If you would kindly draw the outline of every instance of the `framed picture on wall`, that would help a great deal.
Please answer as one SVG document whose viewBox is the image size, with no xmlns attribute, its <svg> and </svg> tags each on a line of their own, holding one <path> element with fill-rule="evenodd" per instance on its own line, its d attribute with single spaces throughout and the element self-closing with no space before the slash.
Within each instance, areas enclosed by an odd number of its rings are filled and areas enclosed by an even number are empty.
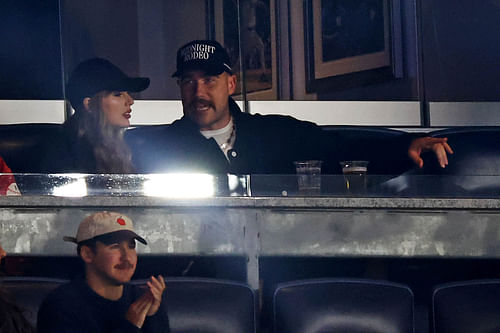
<svg viewBox="0 0 500 333">
<path fill-rule="evenodd" d="M 401 32 L 399 11 L 399 0 L 308 0 L 305 5 L 305 25 L 307 88 L 308 92 L 317 92 L 340 88 L 345 88 L 367 84 L 396 77 L 401 75 L 401 43 L 400 38 Z"/>
<path fill-rule="evenodd" d="M 277 66 L 275 4 L 275 0 L 209 0 L 213 13 L 208 37 L 216 39 L 225 47 L 229 54 L 232 62 L 232 67 L 237 77 L 239 84 L 235 95 L 241 95 L 244 90 L 248 99 L 277 99 Z"/>
</svg>

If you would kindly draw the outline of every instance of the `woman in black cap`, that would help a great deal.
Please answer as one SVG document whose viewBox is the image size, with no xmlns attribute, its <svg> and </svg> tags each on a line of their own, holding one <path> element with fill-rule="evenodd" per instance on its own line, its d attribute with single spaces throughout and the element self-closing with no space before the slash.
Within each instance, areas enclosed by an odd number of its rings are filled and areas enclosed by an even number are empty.
<svg viewBox="0 0 500 333">
<path fill-rule="evenodd" d="M 79 64 L 70 76 L 66 88 L 66 94 L 75 112 L 73 116 L 64 123 L 62 137 L 51 138 L 45 146 L 46 151 L 45 156 L 41 163 L 41 173 L 130 173 L 134 171 L 131 159 L 131 153 L 124 141 L 123 136 L 124 129 L 130 125 L 131 105 L 135 102 L 128 92 L 138 92 L 147 88 L 150 82 L 148 78 L 130 78 L 117 67 L 105 59 L 93 58 Z"/>
</svg>

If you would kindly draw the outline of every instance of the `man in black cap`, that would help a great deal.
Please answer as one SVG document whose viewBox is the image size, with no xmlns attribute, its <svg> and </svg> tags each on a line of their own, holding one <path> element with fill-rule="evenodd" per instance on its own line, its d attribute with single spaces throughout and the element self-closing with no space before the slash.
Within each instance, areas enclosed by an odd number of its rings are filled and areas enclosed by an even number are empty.
<svg viewBox="0 0 500 333">
<path fill-rule="evenodd" d="M 289 174 L 295 172 L 293 161 L 304 160 L 323 160 L 325 173 L 340 173 L 338 162 L 343 159 L 351 146 L 352 142 L 347 145 L 329 135 L 314 123 L 298 120 L 289 116 L 249 114 L 242 112 L 231 97 L 236 88 L 236 77 L 232 72 L 229 57 L 225 49 L 217 41 L 203 40 L 195 40 L 181 47 L 177 53 L 177 70 L 172 76 L 177 78 L 182 98 L 184 117 L 159 131 L 155 132 L 152 137 L 135 138 L 132 133 L 129 137 L 129 141 L 132 146 L 135 164 L 140 172 L 194 171 L 221 174 L 229 173 L 240 174 Z M 415 163 L 421 164 L 420 152 L 431 149 L 435 151 L 443 168 L 447 163 L 445 151 L 452 152 L 445 139 L 423 138 L 413 140 L 410 145 L 411 138 L 409 136 L 397 143 L 391 142 L 391 150 L 401 153 L 402 159 L 406 159 L 406 150 Z"/>
<path fill-rule="evenodd" d="M 67 241 L 76 242 L 77 252 L 85 265 L 85 279 L 80 278 L 61 286 L 49 294 L 41 306 L 38 314 L 37 329 L 38 333 L 74 333 L 149 332 L 153 333 L 170 332 L 166 309 L 162 301 L 162 295 L 165 289 L 165 283 L 162 276 L 150 278 L 145 289 L 141 290 L 136 286 L 128 284 L 135 271 L 137 260 L 135 240 L 147 245 L 145 240 L 134 231 L 132 219 L 120 213 L 103 211 L 95 213 L 87 217 L 80 223 L 76 237 L 63 237 Z"/>
</svg>

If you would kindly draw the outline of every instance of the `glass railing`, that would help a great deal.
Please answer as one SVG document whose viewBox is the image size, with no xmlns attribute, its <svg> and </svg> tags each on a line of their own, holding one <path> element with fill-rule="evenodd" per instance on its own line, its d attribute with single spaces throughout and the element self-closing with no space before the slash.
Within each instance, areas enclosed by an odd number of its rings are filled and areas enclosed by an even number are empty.
<svg viewBox="0 0 500 333">
<path fill-rule="evenodd" d="M 183 174 L 172 173 L 168 174 L 13 174 L 22 196 L 38 196 L 43 195 L 65 197 L 110 196 L 140 196 L 186 198 L 194 198 L 224 196 L 248 196 L 247 176 L 196 174 Z"/>
<path fill-rule="evenodd" d="M 415 197 L 458 198 L 500 198 L 500 176 L 465 176 L 409 175 L 390 176 L 386 175 L 369 175 L 365 176 L 353 175 L 346 176 L 338 175 L 323 175 L 314 181 L 310 181 L 308 185 L 314 184 L 314 186 L 303 186 L 303 182 L 298 175 L 281 176 L 261 175 L 250 176 L 250 187 L 252 196 L 303 196 L 354 197 Z"/>
<path fill-rule="evenodd" d="M 136 196 L 178 198 L 229 197 L 426 197 L 449 198 L 500 198 L 500 176 L 451 176 L 411 175 L 390 176 L 386 175 L 347 176 L 339 175 L 309 175 L 307 180 L 301 175 L 220 175 L 198 174 L 131 174 L 125 175 L 107 174 L 14 174 L 22 196 L 47 196 L 70 197 L 103 196 Z"/>
</svg>

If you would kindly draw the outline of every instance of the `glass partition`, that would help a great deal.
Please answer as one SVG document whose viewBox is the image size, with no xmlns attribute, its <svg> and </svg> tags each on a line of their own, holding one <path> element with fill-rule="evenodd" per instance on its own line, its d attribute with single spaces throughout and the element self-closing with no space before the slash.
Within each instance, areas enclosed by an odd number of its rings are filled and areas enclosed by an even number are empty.
<svg viewBox="0 0 500 333">
<path fill-rule="evenodd" d="M 1 70 L 2 99 L 56 99 L 62 97 L 62 80 L 76 63 L 91 56 L 106 56 L 132 74 L 151 76 L 154 84 L 140 97 L 148 99 L 178 99 L 177 88 L 170 76 L 175 66 L 175 50 L 191 39 L 215 38 L 227 47 L 238 70 L 243 92 L 251 98 L 263 99 L 378 100 L 417 100 L 423 97 L 418 87 L 423 83 L 427 97 L 432 101 L 499 100 L 493 88 L 498 71 L 499 54 L 495 35 L 500 7 L 496 0 L 475 1 L 470 0 L 431 2 L 400 0 L 336 0 L 332 1 L 234 0 L 143 1 L 131 0 L 122 1 L 119 7 L 113 0 L 91 1 L 50 0 L 43 3 L 20 0 L 2 2 L 2 52 L 4 60 Z M 298 92 L 300 85 L 303 91 L 302 97 Z"/>
<path fill-rule="evenodd" d="M 275 0 L 222 0 L 150 1 L 124 0 L 117 6 L 114 0 L 91 0 L 87 1 L 51 0 L 41 3 L 25 0 L 2 2 L 0 30 L 4 33 L 0 43 L 0 122 L 11 115 L 27 114 L 23 122 L 63 122 L 63 100 L 66 92 L 64 86 L 69 74 L 80 61 L 93 57 L 104 57 L 115 63 L 129 75 L 151 77 L 151 86 L 137 95 L 131 119 L 133 125 L 156 123 L 169 123 L 182 116 L 179 88 L 171 76 L 175 69 L 176 49 L 192 39 L 217 39 L 228 49 L 239 84 L 235 97 L 243 110 L 253 113 L 280 113 L 314 121 L 324 126 L 345 125 L 410 127 L 464 125 L 500 125 L 496 102 L 498 98 L 496 79 L 498 75 L 500 54 L 495 32 L 499 22 L 500 7 L 497 0 L 474 1 L 470 0 L 431 2 L 404 0 L 317 0 L 297 1 Z M 31 105 L 12 104 L 12 100 L 30 101 Z M 432 103 L 458 102 L 468 103 L 438 105 Z M 140 118 L 143 111 L 149 116 Z"/>
<path fill-rule="evenodd" d="M 432 2 L 403 0 L 317 0 L 297 1 L 275 0 L 222 0 L 150 1 L 124 0 L 117 6 L 113 0 L 91 0 L 87 1 L 53 0 L 36 3 L 27 0 L 3 1 L 0 16 L 2 36 L 1 43 L 0 100 L 55 100 L 64 98 L 64 83 L 70 71 L 82 60 L 95 56 L 108 58 L 131 75 L 149 76 L 152 80 L 151 87 L 137 96 L 141 100 L 180 100 L 176 81 L 170 77 L 174 70 L 176 49 L 191 39 L 215 38 L 229 49 L 240 84 L 236 98 L 245 100 L 407 101 L 425 102 L 498 101 L 496 82 L 500 54 L 496 34 L 499 23 L 500 6 L 496 0 L 475 1 L 469 0 Z M 334 122 L 341 110 L 331 116 Z M 423 125 L 428 110 L 424 109 Z"/>
<path fill-rule="evenodd" d="M 147 1 L 127 0 L 117 8 L 112 0 L 78 2 L 67 0 L 60 0 L 62 52 L 65 78 L 77 63 L 92 56 L 105 57 L 122 67 L 127 73 L 151 77 L 152 83 L 149 89 L 139 95 L 141 99 L 169 100 L 180 98 L 175 80 L 170 77 L 175 70 L 175 53 L 180 46 L 193 39 L 216 39 L 227 48 L 240 84 L 235 95 L 237 99 L 260 100 L 346 100 L 410 101 L 419 99 L 418 90 L 415 7 L 412 2 L 397 0 L 349 0 L 324 1 L 314 0 L 289 2 L 280 0 L 193 0 L 178 2 L 157 0 Z"/>
<path fill-rule="evenodd" d="M 249 176 L 197 174 L 175 174 L 170 174 L 38 174 L 14 174 L 22 195 L 27 196 L 35 196 L 44 195 L 64 197 L 109 196 L 127 197 L 142 196 L 172 198 L 201 198 L 223 196 L 248 196 L 250 192 L 249 185 Z"/>
<path fill-rule="evenodd" d="M 85 197 L 89 196 L 187 198 L 242 197 L 335 197 L 358 198 L 408 197 L 447 198 L 497 198 L 500 185 L 500 176 L 440 176 L 405 174 L 400 176 L 380 175 L 233 175 L 185 174 L 141 174 L 121 175 L 101 174 L 97 175 L 83 174 L 16 174 L 15 178 L 23 196 L 36 196 L 45 195 L 61 197 Z"/>
</svg>

